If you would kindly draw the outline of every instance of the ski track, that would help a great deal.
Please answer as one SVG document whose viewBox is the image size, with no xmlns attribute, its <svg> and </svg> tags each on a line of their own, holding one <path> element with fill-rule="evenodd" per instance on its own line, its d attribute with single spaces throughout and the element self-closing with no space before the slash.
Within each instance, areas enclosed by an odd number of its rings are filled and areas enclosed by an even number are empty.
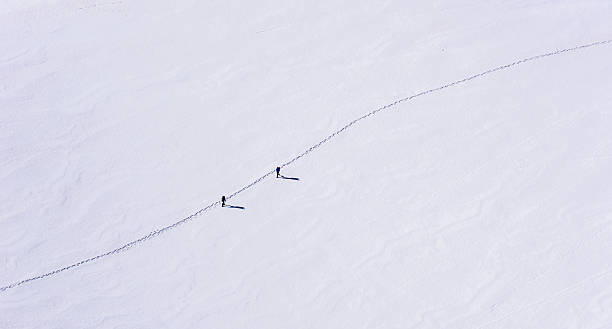
<svg viewBox="0 0 612 329">
<path fill-rule="evenodd" d="M 528 62 L 565 53 L 607 44 L 612 43 L 612 39 L 600 41 L 554 51 L 522 59 L 505 65 L 499 66 L 459 80 L 400 99 L 371 111 L 355 119 L 326 137 L 306 150 L 280 166 L 282 168 L 287 167 L 310 153 L 359 122 L 380 112 L 391 108 L 403 102 L 432 93 L 482 77 L 492 73 L 500 71 Z M 148 234 L 112 250 L 48 272 L 0 287 L 0 294 L 10 289 L 15 288 L 27 283 L 54 276 L 60 273 L 109 256 L 123 252 L 163 233 L 165 233 L 186 223 L 220 205 L 221 201 L 216 201 L 202 208 L 190 215 L 174 223 L 153 231 Z M 550 299 L 581 286 L 583 282 L 581 282 L 576 285 L 565 289 L 554 295 L 507 314 L 498 319 L 488 323 L 479 328 L 483 328 L 491 324 L 502 320 L 513 314 L 546 302 Z M 273 175 L 276 170 L 272 169 L 249 184 L 226 197 L 228 201 L 237 195 L 249 189 L 269 176 Z M 584 281 L 598 278 L 604 276 L 610 272 L 605 272 Z"/>
</svg>

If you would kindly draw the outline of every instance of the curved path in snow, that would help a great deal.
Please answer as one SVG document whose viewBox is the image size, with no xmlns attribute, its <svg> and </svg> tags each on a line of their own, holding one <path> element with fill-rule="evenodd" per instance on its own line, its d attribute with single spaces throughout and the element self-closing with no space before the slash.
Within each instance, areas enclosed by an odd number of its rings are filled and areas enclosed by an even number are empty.
<svg viewBox="0 0 612 329">
<path fill-rule="evenodd" d="M 612 43 L 612 39 L 600 41 L 554 51 L 526 58 L 504 65 L 496 67 L 462 79 L 397 100 L 391 103 L 371 111 L 353 120 L 290 160 L 281 165 L 281 168 L 288 166 L 310 153 L 359 122 L 381 111 L 386 110 L 406 101 L 435 92 L 476 79 L 495 72 L 503 70 L 528 62 L 548 57 L 592 47 L 604 45 Z M 0 287 L 0 293 L 33 281 L 51 277 L 57 274 L 103 258 L 111 255 L 120 253 L 129 249 L 143 242 L 175 228 L 190 221 L 208 211 L 220 205 L 221 201 L 216 201 L 198 210 L 192 214 L 171 224 L 153 231 L 148 234 L 114 249 L 54 270 L 49 272 L 25 279 Z M 228 200 L 250 188 L 257 184 L 275 172 L 275 170 L 271 170 L 227 197 Z"/>
</svg>

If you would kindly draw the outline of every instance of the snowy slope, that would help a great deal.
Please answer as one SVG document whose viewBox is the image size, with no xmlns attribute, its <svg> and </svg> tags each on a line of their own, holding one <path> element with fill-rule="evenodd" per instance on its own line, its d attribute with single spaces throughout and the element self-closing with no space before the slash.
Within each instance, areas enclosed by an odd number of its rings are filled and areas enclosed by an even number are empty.
<svg viewBox="0 0 612 329">
<path fill-rule="evenodd" d="M 179 227 L 123 252 L 0 292 L 0 328 L 612 328 L 612 296 L 612 44 L 608 43 L 530 61 L 407 101 L 361 121 L 282 171 L 300 181 L 267 178 L 229 201 L 245 210 L 216 207 Z M 354 119 L 385 104 L 528 57 L 612 38 L 612 2 L 605 0 L 579 1 L 351 1 L 299 2 L 175 1 L 7 0 L 0 7 L 0 287 L 31 278 L 108 251 L 172 223 L 233 192 L 305 150 Z"/>
</svg>

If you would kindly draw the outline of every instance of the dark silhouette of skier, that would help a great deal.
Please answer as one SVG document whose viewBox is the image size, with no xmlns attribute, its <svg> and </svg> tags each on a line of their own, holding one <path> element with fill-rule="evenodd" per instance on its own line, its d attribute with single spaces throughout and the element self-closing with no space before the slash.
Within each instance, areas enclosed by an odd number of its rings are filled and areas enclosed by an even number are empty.
<svg viewBox="0 0 612 329">
<path fill-rule="evenodd" d="M 222 205 L 222 207 L 225 207 L 226 197 L 224 196 L 223 195 L 221 199 Z"/>
<path fill-rule="evenodd" d="M 276 177 L 279 178 L 280 174 L 280 167 L 276 167 Z"/>
</svg>

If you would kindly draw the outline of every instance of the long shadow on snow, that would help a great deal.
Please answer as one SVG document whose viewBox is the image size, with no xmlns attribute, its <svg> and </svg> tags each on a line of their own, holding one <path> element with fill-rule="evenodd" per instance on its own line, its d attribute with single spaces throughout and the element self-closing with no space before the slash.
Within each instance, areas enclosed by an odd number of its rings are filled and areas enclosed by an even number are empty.
<svg viewBox="0 0 612 329">
<path fill-rule="evenodd" d="M 300 179 L 301 178 L 293 177 L 288 177 L 282 175 L 279 177 L 286 180 L 290 180 L 299 181 Z"/>
<path fill-rule="evenodd" d="M 245 209 L 245 207 L 239 206 L 229 205 L 225 204 L 227 205 L 223 206 L 224 208 L 239 209 Z"/>
</svg>

